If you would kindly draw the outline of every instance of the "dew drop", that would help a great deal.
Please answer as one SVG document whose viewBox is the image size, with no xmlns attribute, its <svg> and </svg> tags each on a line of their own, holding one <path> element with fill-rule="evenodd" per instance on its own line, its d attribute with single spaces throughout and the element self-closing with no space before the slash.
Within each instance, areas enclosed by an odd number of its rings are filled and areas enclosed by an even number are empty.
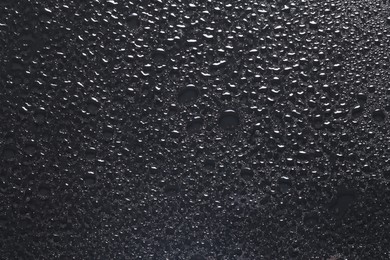
<svg viewBox="0 0 390 260">
<path fill-rule="evenodd" d="M 90 186 L 94 185 L 96 182 L 96 177 L 93 172 L 89 172 L 86 176 L 85 175 L 83 179 L 85 184 L 85 185 Z"/>
<path fill-rule="evenodd" d="M 386 117 L 386 115 L 384 111 L 380 109 L 375 110 L 372 114 L 372 117 L 375 122 L 380 123 L 384 122 Z"/>
<path fill-rule="evenodd" d="M 179 91 L 178 99 L 179 103 L 186 104 L 190 103 L 198 99 L 199 93 L 198 89 L 193 85 L 187 85 L 187 86 L 183 88 L 180 90 Z"/>
<path fill-rule="evenodd" d="M 190 132 L 197 132 L 201 131 L 201 130 L 203 126 L 203 120 L 199 117 L 197 117 L 195 118 L 187 124 L 187 131 Z"/>
<path fill-rule="evenodd" d="M 140 27 L 140 23 L 139 16 L 137 14 L 133 13 L 129 15 L 127 19 L 127 23 L 128 27 L 132 30 L 134 30 Z"/>
<path fill-rule="evenodd" d="M 88 103 L 87 107 L 87 111 L 92 115 L 96 115 L 98 113 L 100 105 L 98 100 L 96 98 L 92 98 Z"/>
<path fill-rule="evenodd" d="M 222 128 L 227 130 L 231 130 L 237 128 L 239 124 L 239 117 L 237 113 L 233 110 L 225 110 L 221 115 L 219 119 L 219 126 Z"/>
</svg>

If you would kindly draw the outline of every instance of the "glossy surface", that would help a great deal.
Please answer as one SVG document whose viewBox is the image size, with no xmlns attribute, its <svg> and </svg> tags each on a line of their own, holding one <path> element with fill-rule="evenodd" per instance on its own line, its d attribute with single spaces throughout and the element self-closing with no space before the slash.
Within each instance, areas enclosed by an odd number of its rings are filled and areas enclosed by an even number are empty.
<svg viewBox="0 0 390 260">
<path fill-rule="evenodd" d="M 389 259 L 390 173 L 389 70 L 390 26 L 389 1 L 338 0 L 218 1 L 113 1 L 28 1 L 0 0 L 0 259 L 192 259 Z"/>
</svg>

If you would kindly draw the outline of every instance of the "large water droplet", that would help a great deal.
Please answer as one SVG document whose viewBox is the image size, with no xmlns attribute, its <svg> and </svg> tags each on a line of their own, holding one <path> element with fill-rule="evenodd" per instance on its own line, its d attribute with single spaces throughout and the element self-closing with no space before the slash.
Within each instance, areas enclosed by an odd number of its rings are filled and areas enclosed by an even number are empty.
<svg viewBox="0 0 390 260">
<path fill-rule="evenodd" d="M 382 123 L 385 120 L 386 116 L 385 112 L 384 111 L 380 109 L 376 109 L 372 114 L 372 117 L 374 121 L 378 123 Z"/>
<path fill-rule="evenodd" d="M 240 122 L 239 119 L 238 113 L 233 110 L 225 110 L 220 116 L 219 120 L 219 124 L 221 128 L 228 130 L 231 130 L 237 128 Z"/>
<path fill-rule="evenodd" d="M 181 103 L 186 104 L 190 103 L 194 101 L 198 98 L 199 94 L 199 92 L 197 88 L 193 85 L 187 85 L 187 86 L 179 90 L 178 101 Z"/>
</svg>

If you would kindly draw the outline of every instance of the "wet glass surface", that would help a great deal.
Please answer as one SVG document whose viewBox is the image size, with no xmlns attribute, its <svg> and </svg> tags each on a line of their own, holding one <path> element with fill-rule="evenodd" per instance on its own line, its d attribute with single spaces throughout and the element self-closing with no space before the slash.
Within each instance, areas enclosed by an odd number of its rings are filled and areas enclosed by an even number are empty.
<svg viewBox="0 0 390 260">
<path fill-rule="evenodd" d="M 0 259 L 289 259 L 389 259 L 390 151 L 389 97 L 390 3 L 386 0 L 363 0 L 191 1 L 172 0 L 100 1 L 30 1 L 0 0 Z"/>
</svg>

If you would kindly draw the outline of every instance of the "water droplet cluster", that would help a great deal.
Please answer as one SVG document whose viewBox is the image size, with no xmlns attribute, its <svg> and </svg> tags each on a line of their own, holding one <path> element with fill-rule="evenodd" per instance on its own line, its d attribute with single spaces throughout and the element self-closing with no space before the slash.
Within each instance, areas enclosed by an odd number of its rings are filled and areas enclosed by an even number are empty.
<svg viewBox="0 0 390 260">
<path fill-rule="evenodd" d="M 198 1 L 163 0 L 101 1 L 24 1 L 1 0 L 0 7 L 0 254 L 2 259 L 358 259 L 389 259 L 390 149 L 390 86 L 390 9 L 388 0 L 361 1 L 357 0 Z"/>
</svg>

